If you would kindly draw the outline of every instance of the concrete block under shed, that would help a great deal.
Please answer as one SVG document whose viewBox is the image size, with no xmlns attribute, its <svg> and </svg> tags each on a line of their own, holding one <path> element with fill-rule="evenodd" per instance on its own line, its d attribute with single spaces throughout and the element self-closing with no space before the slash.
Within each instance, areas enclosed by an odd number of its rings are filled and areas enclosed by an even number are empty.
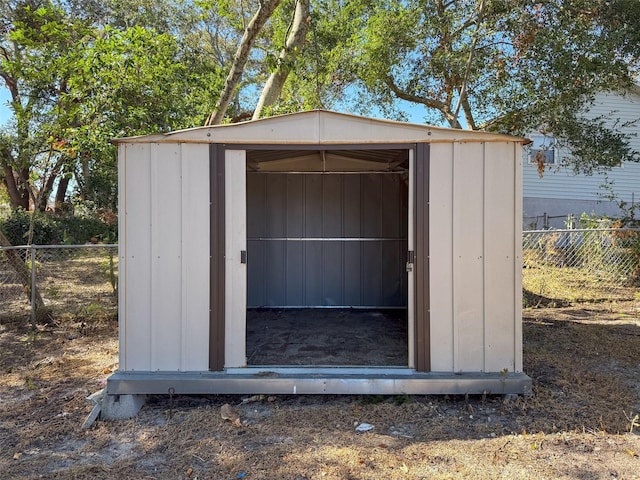
<svg viewBox="0 0 640 480">
<path fill-rule="evenodd" d="M 128 394 L 116 395 L 110 395 L 108 394 L 104 396 L 102 403 L 101 416 L 102 420 L 121 420 L 135 417 L 146 402 L 146 395 L 132 395 Z"/>
</svg>

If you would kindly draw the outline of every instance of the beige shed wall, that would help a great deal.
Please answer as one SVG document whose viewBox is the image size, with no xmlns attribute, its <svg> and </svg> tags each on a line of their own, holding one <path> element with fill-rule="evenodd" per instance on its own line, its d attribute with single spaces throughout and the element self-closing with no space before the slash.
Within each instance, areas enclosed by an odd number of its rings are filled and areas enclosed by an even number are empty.
<svg viewBox="0 0 640 480">
<path fill-rule="evenodd" d="M 521 234 L 520 229 L 521 207 L 521 147 L 516 142 L 497 143 L 468 143 L 432 144 L 430 154 L 430 210 L 429 214 L 430 242 L 430 283 L 431 371 L 452 372 L 471 372 L 522 371 L 521 334 Z"/>
<path fill-rule="evenodd" d="M 119 296 L 120 342 L 120 371 L 204 371 L 208 370 L 209 334 L 209 146 L 193 144 L 152 144 L 123 144 L 119 146 L 120 195 L 119 200 L 120 221 L 119 230 L 120 285 Z"/>
</svg>

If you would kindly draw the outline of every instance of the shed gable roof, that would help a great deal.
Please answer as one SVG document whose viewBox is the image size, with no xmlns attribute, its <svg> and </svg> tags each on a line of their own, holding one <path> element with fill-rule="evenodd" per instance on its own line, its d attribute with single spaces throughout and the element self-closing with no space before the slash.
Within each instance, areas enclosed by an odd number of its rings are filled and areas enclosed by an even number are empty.
<svg viewBox="0 0 640 480">
<path fill-rule="evenodd" d="M 254 144 L 313 145 L 366 144 L 460 142 L 480 142 L 511 141 L 526 142 L 525 139 L 505 135 L 476 131 L 454 129 L 394 121 L 369 118 L 323 110 L 315 110 L 297 113 L 288 114 L 233 124 L 199 127 L 167 133 L 115 139 L 113 143 L 217 143 L 249 145 Z"/>
</svg>

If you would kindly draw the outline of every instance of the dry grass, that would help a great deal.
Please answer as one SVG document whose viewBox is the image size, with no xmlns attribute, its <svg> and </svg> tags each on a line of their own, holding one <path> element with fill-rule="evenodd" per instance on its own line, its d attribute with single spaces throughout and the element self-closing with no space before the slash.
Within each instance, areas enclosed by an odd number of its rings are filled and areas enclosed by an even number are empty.
<svg viewBox="0 0 640 480">
<path fill-rule="evenodd" d="M 115 292 L 118 262 L 117 251 L 111 247 L 84 249 L 60 249 L 49 249 L 39 250 L 36 262 L 36 286 L 46 305 L 48 314 L 58 322 L 81 322 L 88 319 L 101 321 L 107 318 L 117 318 L 117 304 Z M 0 322 L 7 323 L 29 317 L 31 312 L 28 291 L 8 262 L 4 261 L 0 251 Z"/>
<path fill-rule="evenodd" d="M 106 318 L 83 327 L 71 318 L 55 327 L 42 328 L 35 336 L 12 323 L 0 327 L 0 466 L 3 478 L 278 479 L 448 479 L 452 478 L 567 479 L 640 479 L 640 436 L 629 432 L 633 415 L 640 413 L 640 321 L 636 302 L 592 304 L 580 307 L 525 310 L 524 327 L 525 370 L 534 379 L 534 396 L 507 403 L 500 397 L 441 397 L 279 396 L 241 405 L 238 396 L 206 396 L 152 397 L 136 419 L 110 423 L 98 422 L 87 432 L 79 428 L 90 409 L 83 397 L 101 388 L 110 370 L 117 368 L 116 324 Z M 245 422 L 240 428 L 222 420 L 219 407 L 230 402 Z M 375 425 L 374 431 L 360 434 L 353 429 L 360 421 Z"/>
<path fill-rule="evenodd" d="M 617 301 L 634 299 L 637 289 L 631 286 L 625 286 L 623 281 L 608 272 L 600 272 L 589 268 L 571 267 L 558 267 L 540 263 L 530 263 L 528 268 L 523 269 L 523 287 L 529 294 L 541 299 L 544 306 L 557 306 L 571 302 Z M 530 303 L 532 307 L 538 303 Z"/>
</svg>

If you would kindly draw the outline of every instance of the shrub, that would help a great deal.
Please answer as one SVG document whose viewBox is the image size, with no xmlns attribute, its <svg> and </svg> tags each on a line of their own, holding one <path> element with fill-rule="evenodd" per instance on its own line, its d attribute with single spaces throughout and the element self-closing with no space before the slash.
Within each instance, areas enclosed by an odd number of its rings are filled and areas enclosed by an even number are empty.
<svg viewBox="0 0 640 480">
<path fill-rule="evenodd" d="M 69 245 L 102 242 L 108 243 L 117 242 L 117 225 L 113 221 L 113 215 L 80 216 L 69 214 L 59 214 L 52 212 L 27 212 L 21 209 L 14 209 L 8 217 L 0 221 L 0 227 L 13 245 L 23 245 L 29 243 L 29 233 L 30 223 L 33 216 L 33 235 L 30 243 L 40 245 L 65 244 Z"/>
<path fill-rule="evenodd" d="M 29 243 L 29 232 L 31 219 L 33 214 L 33 235 L 31 241 L 32 244 L 60 244 L 61 238 L 54 223 L 48 215 L 37 212 L 33 213 L 25 211 L 21 209 L 14 209 L 8 217 L 2 221 L 2 229 L 8 239 L 12 245 L 24 245 Z"/>
</svg>

